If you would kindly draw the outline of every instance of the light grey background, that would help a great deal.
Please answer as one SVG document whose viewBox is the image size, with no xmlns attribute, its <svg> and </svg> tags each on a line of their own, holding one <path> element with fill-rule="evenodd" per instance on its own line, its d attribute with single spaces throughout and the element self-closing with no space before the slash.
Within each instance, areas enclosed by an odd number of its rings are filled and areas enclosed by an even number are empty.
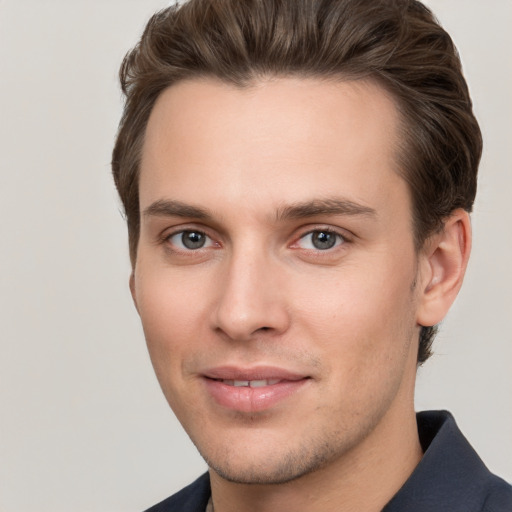
<svg viewBox="0 0 512 512">
<path fill-rule="evenodd" d="M 182 487 L 206 468 L 166 405 L 150 366 L 141 329 L 127 289 L 129 269 L 125 228 L 110 175 L 109 163 L 112 143 L 121 110 L 121 99 L 116 74 L 122 56 L 136 41 L 149 15 L 168 3 L 161 0 L 0 0 L 0 291 L 0 510 L 4 512 L 139 511 Z M 510 323 L 512 315 L 512 100 L 512 3 L 508 0 L 430 0 L 432 6 L 459 46 L 485 138 L 479 197 L 473 219 L 475 238 L 474 250 L 465 286 L 437 341 L 435 357 L 420 371 L 416 408 L 448 408 L 455 413 L 460 426 L 490 468 L 512 481 L 512 331 Z"/>
</svg>

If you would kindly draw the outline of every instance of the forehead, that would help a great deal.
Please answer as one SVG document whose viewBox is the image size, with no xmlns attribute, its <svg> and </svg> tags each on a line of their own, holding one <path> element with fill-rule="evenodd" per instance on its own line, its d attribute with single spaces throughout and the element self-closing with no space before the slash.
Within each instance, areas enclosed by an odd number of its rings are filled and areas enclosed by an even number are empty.
<svg viewBox="0 0 512 512">
<path fill-rule="evenodd" d="M 325 81 L 317 79 L 277 78 L 257 82 L 242 89 L 211 79 L 184 81 L 170 87 L 159 96 L 150 117 L 143 146 L 140 183 L 141 209 L 157 199 L 170 198 L 214 208 L 220 203 L 246 199 L 245 205 L 252 204 L 258 194 L 270 204 L 308 200 L 308 195 L 329 197 L 338 194 L 372 207 L 387 199 L 389 188 L 403 181 L 396 172 L 395 155 L 398 113 L 393 101 L 384 90 L 373 82 L 361 81 Z"/>
</svg>

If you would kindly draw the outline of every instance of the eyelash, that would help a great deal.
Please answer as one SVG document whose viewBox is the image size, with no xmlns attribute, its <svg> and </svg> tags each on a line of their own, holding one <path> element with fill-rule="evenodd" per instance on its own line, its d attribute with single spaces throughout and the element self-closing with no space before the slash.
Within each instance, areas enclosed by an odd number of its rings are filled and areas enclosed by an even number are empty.
<svg viewBox="0 0 512 512">
<path fill-rule="evenodd" d="M 167 244 L 173 247 L 176 247 L 176 243 L 171 242 L 173 238 L 181 235 L 183 241 L 183 236 L 187 233 L 192 234 L 196 234 L 205 237 L 207 246 L 203 246 L 193 249 L 185 247 L 182 248 L 172 249 L 176 252 L 198 252 L 203 249 L 207 249 L 213 246 L 219 246 L 219 244 L 216 244 L 210 236 L 205 232 L 203 230 L 190 228 L 191 229 L 181 229 L 165 235 L 162 241 Z"/>
<path fill-rule="evenodd" d="M 290 248 L 318 254 L 325 254 L 334 252 L 339 247 L 351 242 L 351 240 L 347 235 L 336 230 L 330 227 L 320 227 L 311 229 L 297 237 L 293 243 L 289 245 Z M 197 253 L 201 253 L 205 250 L 212 248 L 217 248 L 222 245 L 217 242 L 203 230 L 199 229 L 190 228 L 186 229 L 180 229 L 164 235 L 161 239 L 161 243 L 166 244 L 169 250 L 175 253 L 188 254 Z M 323 233 L 336 236 L 334 246 L 323 249 L 315 248 L 304 248 L 299 246 L 299 242 L 316 233 Z M 181 235 L 182 239 L 186 233 L 195 234 L 205 237 L 207 246 L 203 246 L 196 248 L 176 247 L 176 243 L 171 242 L 173 238 Z"/>
<path fill-rule="evenodd" d="M 323 234 L 333 235 L 335 237 L 334 245 L 323 249 L 315 248 L 309 248 L 304 250 L 310 250 L 316 252 L 323 253 L 330 252 L 340 246 L 350 241 L 347 236 L 331 228 L 323 227 L 312 229 L 303 234 L 293 243 L 291 247 L 298 246 L 299 242 L 309 236 L 322 233 Z M 299 246 L 298 249 L 302 249 Z"/>
</svg>

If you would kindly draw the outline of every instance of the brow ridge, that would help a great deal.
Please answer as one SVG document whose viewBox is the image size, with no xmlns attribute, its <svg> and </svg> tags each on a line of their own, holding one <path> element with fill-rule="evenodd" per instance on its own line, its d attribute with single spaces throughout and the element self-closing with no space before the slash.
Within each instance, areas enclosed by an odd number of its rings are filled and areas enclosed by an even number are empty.
<svg viewBox="0 0 512 512">
<path fill-rule="evenodd" d="M 378 213 L 372 208 L 346 199 L 336 198 L 330 198 L 326 199 L 316 199 L 309 201 L 295 203 L 281 207 L 277 213 L 277 220 L 298 219 L 323 215 L 334 215 L 365 216 L 375 217 Z"/>
<path fill-rule="evenodd" d="M 161 199 L 154 202 L 143 211 L 143 216 L 146 217 L 156 216 L 169 217 L 173 216 L 178 217 L 190 217 L 200 219 L 208 219 L 212 217 L 205 209 L 175 200 Z"/>
<path fill-rule="evenodd" d="M 276 213 L 276 221 L 281 221 L 306 218 L 323 215 L 376 216 L 376 211 L 372 208 L 346 199 L 334 198 L 326 199 L 315 199 L 307 201 L 294 203 L 279 207 Z M 202 220 L 207 220 L 212 219 L 212 215 L 205 209 L 176 200 L 165 199 L 161 199 L 154 202 L 143 211 L 143 217 L 149 217 L 153 216 L 162 217 L 173 217 L 194 218 Z"/>
</svg>

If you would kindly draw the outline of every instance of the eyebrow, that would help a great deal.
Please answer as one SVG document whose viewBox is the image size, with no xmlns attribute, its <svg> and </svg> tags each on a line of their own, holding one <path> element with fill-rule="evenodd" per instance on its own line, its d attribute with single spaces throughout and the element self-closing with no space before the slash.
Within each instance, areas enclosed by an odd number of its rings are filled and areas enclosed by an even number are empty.
<svg viewBox="0 0 512 512">
<path fill-rule="evenodd" d="M 328 199 L 316 199 L 308 201 L 294 203 L 278 208 L 276 215 L 276 221 L 306 218 L 323 215 L 335 215 L 366 216 L 375 217 L 377 214 L 373 208 L 359 204 L 349 200 L 337 198 L 330 198 Z M 172 217 L 193 218 L 203 220 L 210 220 L 214 217 L 205 209 L 175 200 L 160 199 L 154 202 L 143 211 L 143 217 Z"/>
<path fill-rule="evenodd" d="M 360 216 L 366 216 L 373 217 L 377 216 L 376 210 L 370 207 L 359 204 L 349 200 L 337 198 L 330 198 L 326 199 L 317 199 L 310 201 L 295 203 L 280 208 L 277 213 L 277 220 L 298 219 L 312 217 L 322 215 L 337 215 Z"/>
<path fill-rule="evenodd" d="M 162 199 L 154 202 L 143 211 L 143 216 L 146 217 L 156 216 L 163 217 L 176 217 L 204 219 L 210 219 L 211 215 L 205 209 L 174 200 L 166 200 Z"/>
</svg>

